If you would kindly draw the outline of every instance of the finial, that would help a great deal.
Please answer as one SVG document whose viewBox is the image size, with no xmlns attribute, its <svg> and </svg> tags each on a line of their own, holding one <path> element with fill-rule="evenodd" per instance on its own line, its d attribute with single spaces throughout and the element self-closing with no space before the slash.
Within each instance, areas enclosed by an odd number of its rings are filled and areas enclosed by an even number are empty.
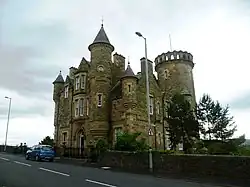
<svg viewBox="0 0 250 187">
<path fill-rule="evenodd" d="M 128 57 L 128 65 L 130 65 L 129 56 Z"/>
<path fill-rule="evenodd" d="M 104 22 L 103 17 L 102 15 L 101 23 L 102 21 L 101 25 L 103 28 L 103 20 Z"/>
<path fill-rule="evenodd" d="M 61 76 L 61 69 L 59 73 Z"/>
</svg>

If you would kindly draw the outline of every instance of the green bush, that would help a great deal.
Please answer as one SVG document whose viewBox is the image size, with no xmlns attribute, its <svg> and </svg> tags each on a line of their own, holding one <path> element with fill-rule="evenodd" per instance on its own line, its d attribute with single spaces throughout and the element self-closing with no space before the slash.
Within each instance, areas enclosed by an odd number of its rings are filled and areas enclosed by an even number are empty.
<svg viewBox="0 0 250 187">
<path fill-rule="evenodd" d="M 102 153 L 103 152 L 107 151 L 108 147 L 108 143 L 104 140 L 103 139 L 99 139 L 96 145 L 96 149 L 100 152 Z"/>
<path fill-rule="evenodd" d="M 143 138 L 139 139 L 139 136 L 142 134 L 138 132 L 134 133 L 131 133 L 125 132 L 119 135 L 118 135 L 115 146 L 115 150 L 124 151 L 143 151 L 148 149 L 148 147 L 146 143 L 146 139 Z"/>
<path fill-rule="evenodd" d="M 236 155 L 245 156 L 250 156 L 250 146 L 241 146 L 239 147 L 238 148 L 238 153 L 237 151 L 238 154 Z"/>
</svg>

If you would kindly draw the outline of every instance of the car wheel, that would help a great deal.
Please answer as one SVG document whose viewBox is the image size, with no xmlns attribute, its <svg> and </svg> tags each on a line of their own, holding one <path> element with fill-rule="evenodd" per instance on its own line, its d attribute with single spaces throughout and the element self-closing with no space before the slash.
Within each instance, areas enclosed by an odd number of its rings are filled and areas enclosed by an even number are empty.
<svg viewBox="0 0 250 187">
<path fill-rule="evenodd" d="M 29 160 L 29 155 L 27 153 L 25 156 L 26 160 Z"/>
<path fill-rule="evenodd" d="M 36 155 L 35 159 L 36 161 L 40 161 L 40 159 L 38 155 Z"/>
</svg>

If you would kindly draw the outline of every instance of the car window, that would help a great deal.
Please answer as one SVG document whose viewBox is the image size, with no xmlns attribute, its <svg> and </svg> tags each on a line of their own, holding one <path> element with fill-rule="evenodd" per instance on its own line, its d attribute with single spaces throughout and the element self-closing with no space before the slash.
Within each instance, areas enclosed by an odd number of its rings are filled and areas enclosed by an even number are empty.
<svg viewBox="0 0 250 187">
<path fill-rule="evenodd" d="M 42 150 L 49 151 L 51 151 L 53 148 L 49 146 L 42 146 Z"/>
</svg>

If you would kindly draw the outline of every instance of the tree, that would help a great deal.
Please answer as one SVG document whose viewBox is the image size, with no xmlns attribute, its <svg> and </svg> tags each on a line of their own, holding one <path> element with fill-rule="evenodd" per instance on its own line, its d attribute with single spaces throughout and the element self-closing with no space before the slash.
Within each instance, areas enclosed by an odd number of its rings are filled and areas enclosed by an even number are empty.
<svg viewBox="0 0 250 187">
<path fill-rule="evenodd" d="M 234 134 L 236 130 L 236 126 L 232 116 L 229 116 L 229 108 L 227 105 L 226 107 L 221 109 L 218 117 L 220 118 L 214 127 L 213 132 L 214 130 L 214 136 L 215 138 L 223 141 L 229 138 L 231 138 Z"/>
<path fill-rule="evenodd" d="M 210 140 L 214 139 L 221 140 L 225 140 L 233 136 L 234 132 L 236 131 L 236 127 L 234 124 L 233 117 L 229 116 L 229 108 L 228 106 L 224 108 L 221 105 L 218 101 L 213 101 L 211 97 L 209 95 L 205 94 L 204 94 L 200 100 L 198 105 L 197 108 L 197 116 L 198 120 L 202 127 L 201 129 L 201 133 L 206 140 L 208 136 L 209 141 Z"/>
<path fill-rule="evenodd" d="M 141 134 L 140 132 L 132 133 L 124 132 L 120 134 L 119 134 L 116 141 L 115 145 L 115 149 L 121 151 L 142 151 L 147 149 L 147 147 L 146 140 L 144 138 L 140 139 L 138 139 Z"/>
<path fill-rule="evenodd" d="M 175 94 L 171 100 L 167 109 L 168 116 L 167 117 L 168 126 L 167 131 L 169 134 L 170 143 L 171 149 L 175 150 L 177 146 L 179 143 L 183 143 L 184 150 L 185 152 L 192 147 L 195 140 L 195 139 L 199 139 L 199 124 L 195 117 L 194 111 L 192 110 L 191 105 L 186 99 L 184 95 L 179 94 Z"/>
<path fill-rule="evenodd" d="M 54 142 L 52 138 L 49 137 L 51 136 L 47 136 L 40 142 L 38 143 L 41 145 L 49 145 L 53 146 L 54 144 Z"/>
</svg>

